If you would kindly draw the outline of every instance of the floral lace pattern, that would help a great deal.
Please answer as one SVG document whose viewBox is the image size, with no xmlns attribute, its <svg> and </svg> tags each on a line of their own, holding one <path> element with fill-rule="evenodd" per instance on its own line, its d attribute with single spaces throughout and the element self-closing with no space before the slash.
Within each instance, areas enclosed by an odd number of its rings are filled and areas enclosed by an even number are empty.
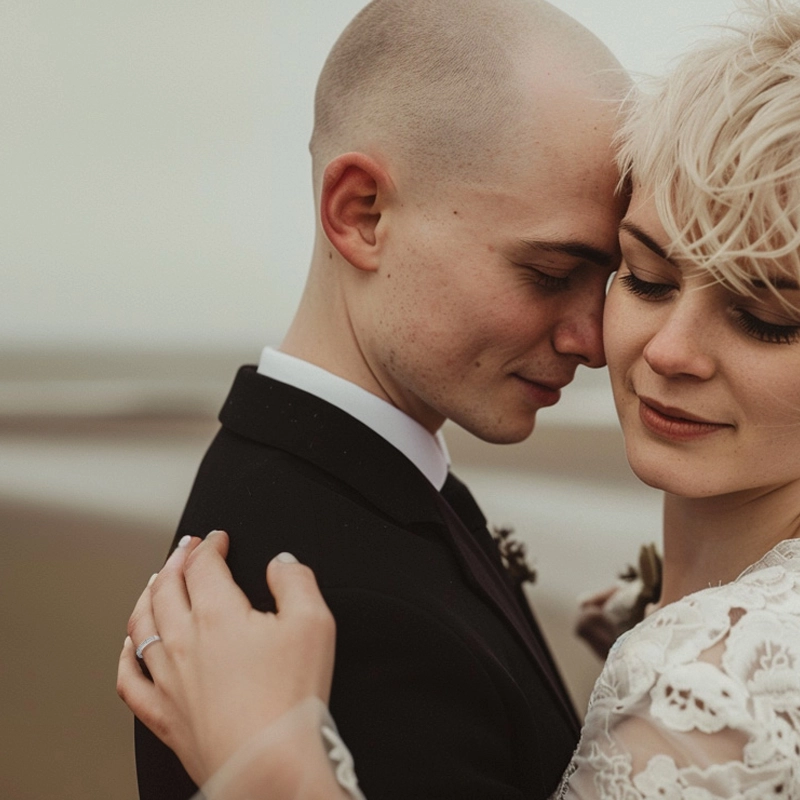
<svg viewBox="0 0 800 800">
<path fill-rule="evenodd" d="M 654 613 L 616 642 L 593 692 L 582 737 L 556 797 L 607 800 L 688 800 L 800 798 L 800 540 L 785 540 L 731 583 L 697 592 Z"/>
</svg>

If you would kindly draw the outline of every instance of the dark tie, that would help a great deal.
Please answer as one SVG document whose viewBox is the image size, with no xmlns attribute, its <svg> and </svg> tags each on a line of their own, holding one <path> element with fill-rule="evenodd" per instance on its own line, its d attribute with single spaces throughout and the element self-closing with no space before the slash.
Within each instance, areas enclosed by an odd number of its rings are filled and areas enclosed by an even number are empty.
<svg viewBox="0 0 800 800">
<path fill-rule="evenodd" d="M 486 525 L 486 519 L 468 488 L 456 477 L 452 473 L 448 472 L 447 478 L 441 490 L 442 495 L 459 517 L 469 531 L 474 533 L 480 532 L 491 538 Z"/>
</svg>

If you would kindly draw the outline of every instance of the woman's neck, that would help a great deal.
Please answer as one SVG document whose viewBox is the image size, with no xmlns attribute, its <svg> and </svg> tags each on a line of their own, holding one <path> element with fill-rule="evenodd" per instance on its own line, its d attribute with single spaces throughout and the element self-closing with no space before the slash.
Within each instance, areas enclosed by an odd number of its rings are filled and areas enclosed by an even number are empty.
<svg viewBox="0 0 800 800">
<path fill-rule="evenodd" d="M 701 589 L 730 582 L 783 539 L 800 537 L 800 482 L 767 490 L 706 498 L 688 498 L 665 493 L 664 510 L 664 564 L 661 606 Z"/>
</svg>

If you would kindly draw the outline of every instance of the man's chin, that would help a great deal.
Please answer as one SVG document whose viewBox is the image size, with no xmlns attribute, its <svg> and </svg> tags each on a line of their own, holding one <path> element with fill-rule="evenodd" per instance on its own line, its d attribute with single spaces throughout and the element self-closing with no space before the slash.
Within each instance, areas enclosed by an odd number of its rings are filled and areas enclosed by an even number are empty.
<svg viewBox="0 0 800 800">
<path fill-rule="evenodd" d="M 502 420 L 498 421 L 469 420 L 459 421 L 454 420 L 459 426 L 478 438 L 488 443 L 503 445 L 520 443 L 526 440 L 533 432 L 535 425 L 535 415 L 523 420 L 518 420 L 513 423 Z"/>
</svg>

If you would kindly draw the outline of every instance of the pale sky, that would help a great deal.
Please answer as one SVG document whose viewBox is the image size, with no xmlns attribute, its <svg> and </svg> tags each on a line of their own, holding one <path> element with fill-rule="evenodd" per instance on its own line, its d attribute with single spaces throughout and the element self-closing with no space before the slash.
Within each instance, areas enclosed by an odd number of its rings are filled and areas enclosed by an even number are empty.
<svg viewBox="0 0 800 800">
<path fill-rule="evenodd" d="M 0 249 L 3 279 L 0 294 L 0 342 L 2 346 L 119 345 L 154 348 L 224 345 L 257 349 L 279 338 L 288 323 L 303 284 L 313 235 L 307 143 L 314 83 L 327 51 L 363 0 L 136 0 L 5 0 L 0 6 Z M 554 0 L 603 39 L 628 69 L 658 73 L 706 24 L 723 22 L 734 5 L 730 0 Z"/>
</svg>

